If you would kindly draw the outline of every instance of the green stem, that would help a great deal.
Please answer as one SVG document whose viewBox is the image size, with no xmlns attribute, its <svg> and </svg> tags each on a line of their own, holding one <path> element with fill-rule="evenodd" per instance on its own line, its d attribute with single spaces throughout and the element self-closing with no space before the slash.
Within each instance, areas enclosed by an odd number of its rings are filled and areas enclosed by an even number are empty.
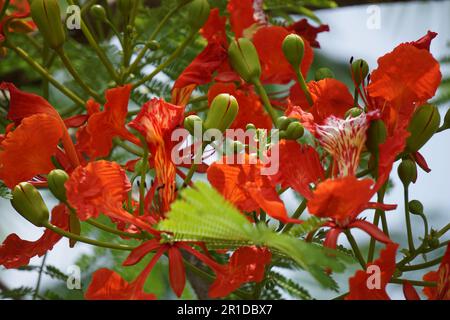
<svg viewBox="0 0 450 320">
<path fill-rule="evenodd" d="M 419 281 L 415 280 L 400 279 L 396 278 L 398 279 L 391 279 L 390 283 L 399 284 L 404 284 L 405 282 L 409 282 L 410 284 L 415 286 L 430 287 L 434 287 L 436 286 L 436 282 Z"/>
<path fill-rule="evenodd" d="M 303 91 L 306 97 L 309 106 L 312 106 L 313 104 L 313 100 L 310 93 L 305 80 L 302 74 L 299 70 L 296 70 L 296 73 L 297 79 L 302 91 Z"/>
<path fill-rule="evenodd" d="M 62 47 L 61 48 L 56 50 L 57 53 L 67 70 L 71 75 L 73 78 L 85 92 L 99 102 L 104 102 L 102 98 L 87 85 L 82 79 L 76 70 L 68 57 Z"/>
<path fill-rule="evenodd" d="M 203 154 L 204 150 L 209 143 L 205 142 L 204 141 L 201 147 L 198 151 L 194 158 L 194 161 L 191 166 L 183 182 L 182 187 L 183 188 L 187 187 L 191 181 L 197 169 L 197 163 L 201 161 L 201 158 Z"/>
<path fill-rule="evenodd" d="M 364 259 L 358 246 L 356 241 L 349 230 L 346 230 L 345 233 L 350 244 L 355 255 L 355 256 L 364 270 L 366 269 L 366 263 Z"/>
<path fill-rule="evenodd" d="M 436 236 L 439 237 L 443 236 L 444 234 L 450 230 L 450 223 L 449 223 L 438 232 L 437 232 Z"/>
<path fill-rule="evenodd" d="M 404 196 L 405 216 L 407 230 L 408 244 L 409 251 L 412 255 L 413 254 L 415 250 L 414 245 L 412 230 L 411 223 L 409 208 L 409 192 L 408 187 L 404 187 Z"/>
<path fill-rule="evenodd" d="M 43 257 L 39 270 L 39 272 L 36 286 L 34 292 L 33 297 L 33 301 L 34 299 L 35 301 L 39 294 L 40 284 L 41 286 L 42 277 L 46 261 L 47 257 L 47 252 Z"/>
<path fill-rule="evenodd" d="M 90 45 L 94 50 L 105 67 L 110 74 L 113 79 L 118 83 L 120 83 L 120 79 L 118 75 L 114 69 L 113 66 L 102 49 L 101 49 L 97 41 L 92 34 L 83 19 L 81 19 L 81 28 L 84 35 L 88 41 Z M 73 0 L 67 0 L 67 1 L 70 5 L 74 5 L 75 4 Z"/>
<path fill-rule="evenodd" d="M 135 247 L 120 244 L 108 243 L 103 242 L 92 239 L 87 238 L 80 235 L 77 235 L 70 232 L 64 230 L 58 227 L 53 225 L 49 222 L 47 222 L 44 226 L 48 229 L 62 236 L 84 243 L 100 247 L 119 250 L 131 251 L 135 249 Z"/>
<path fill-rule="evenodd" d="M 24 50 L 20 48 L 15 46 L 8 42 L 5 46 L 6 46 L 15 52 L 20 58 L 26 62 L 40 74 L 44 78 L 49 81 L 52 85 L 69 98 L 74 102 L 81 107 L 85 105 L 84 101 L 79 97 L 72 91 L 60 83 L 48 73 L 46 69 L 45 69 L 27 54 Z"/>
<path fill-rule="evenodd" d="M 181 2 L 176 6 L 176 7 L 169 11 L 167 15 L 163 18 L 156 28 L 152 33 L 146 42 L 144 47 L 141 49 L 136 58 L 129 68 L 127 70 L 125 74 L 127 75 L 131 73 L 135 70 L 139 63 L 144 57 L 148 50 L 149 50 L 151 42 L 155 39 L 157 35 L 162 29 L 169 19 L 183 7 L 183 6 L 192 1 L 193 0 L 185 0 Z"/>
<path fill-rule="evenodd" d="M 160 72 L 169 65 L 178 57 L 197 35 L 197 31 L 193 32 L 191 32 L 190 36 L 175 50 L 169 58 L 155 69 L 148 75 L 144 77 L 140 80 L 137 82 L 133 84 L 133 88 L 139 87 L 139 86 L 144 84 L 148 81 L 149 81 Z"/>
<path fill-rule="evenodd" d="M 374 238 L 371 238 L 369 246 L 369 249 L 367 261 L 373 261 L 375 249 L 375 246 L 376 242 Z M 379 191 L 377 197 L 377 201 L 378 203 L 382 203 L 384 202 L 384 198 L 386 191 L 387 184 L 384 184 L 382 188 Z M 377 209 L 374 217 L 373 224 L 377 227 L 382 213 L 384 213 L 384 211 Z M 386 230 L 382 230 L 385 231 L 386 233 Z"/>
<path fill-rule="evenodd" d="M 270 102 L 270 100 L 265 89 L 264 88 L 259 79 L 257 79 L 251 82 L 254 84 L 255 88 L 263 103 L 264 107 L 266 111 L 270 116 L 274 125 L 276 125 L 276 124 L 278 117 Z"/>
<path fill-rule="evenodd" d="M 0 21 L 1 21 L 5 14 L 10 2 L 10 0 L 6 0 L 1 9 L 0 14 Z"/>
<path fill-rule="evenodd" d="M 291 218 L 296 219 L 298 219 L 305 210 L 307 206 L 307 200 L 305 199 L 304 198 L 294 213 Z M 282 233 L 286 233 L 295 225 L 292 223 L 288 223 L 284 228 L 282 231 Z"/>
<path fill-rule="evenodd" d="M 399 267 L 400 271 L 404 272 L 420 270 L 430 267 L 431 267 L 438 264 L 442 262 L 443 257 L 439 257 L 439 258 L 422 263 L 414 265 L 408 266 L 404 266 L 400 268 Z"/>
<path fill-rule="evenodd" d="M 147 238 L 145 235 L 141 234 L 134 234 L 126 232 L 121 231 L 103 224 L 94 220 L 90 219 L 89 219 L 85 221 L 85 222 L 97 228 L 107 232 L 110 233 L 130 238 L 142 239 L 146 239 Z"/>
<path fill-rule="evenodd" d="M 134 147 L 130 145 L 118 138 L 114 138 L 113 141 L 115 145 L 119 146 L 123 149 L 137 156 L 141 157 L 145 156 L 144 155 L 143 151 Z"/>
</svg>

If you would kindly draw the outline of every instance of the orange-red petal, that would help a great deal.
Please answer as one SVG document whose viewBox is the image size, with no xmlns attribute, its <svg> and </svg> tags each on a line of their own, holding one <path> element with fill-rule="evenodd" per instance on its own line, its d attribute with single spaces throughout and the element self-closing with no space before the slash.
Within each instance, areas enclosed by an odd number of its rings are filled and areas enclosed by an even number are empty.
<svg viewBox="0 0 450 320">
<path fill-rule="evenodd" d="M 436 282 L 436 287 L 425 287 L 422 292 L 431 300 L 450 300 L 450 244 L 449 244 L 439 267 L 437 271 L 432 271 L 426 274 L 423 278 L 424 281 L 432 282 Z"/>
<path fill-rule="evenodd" d="M 210 288 L 209 295 L 212 298 L 224 297 L 231 293 L 245 283 L 252 282 L 259 282 L 263 280 L 266 265 L 270 263 L 271 259 L 271 253 L 267 248 L 253 247 L 241 247 L 233 253 L 228 264 L 223 272 L 217 272 L 217 278 Z"/>
<path fill-rule="evenodd" d="M 396 267 L 396 253 L 398 246 L 397 244 L 388 244 L 380 253 L 380 258 L 371 263 L 368 264 L 367 267 L 374 266 L 371 272 L 364 270 L 358 270 L 353 277 L 349 279 L 349 285 L 350 291 L 345 299 L 348 300 L 391 300 L 390 299 L 386 291 L 386 286 L 392 277 Z M 374 286 L 369 288 L 369 285 L 373 285 Z"/>
<path fill-rule="evenodd" d="M 88 300 L 155 300 L 156 296 L 153 294 L 148 294 L 146 293 L 134 283 L 129 283 L 122 278 L 119 274 L 111 270 L 103 268 L 96 271 L 93 275 L 92 280 L 85 294 L 85 298 Z"/>
<path fill-rule="evenodd" d="M 15 234 L 10 234 L 4 241 L 0 247 L 0 265 L 2 265 L 6 268 L 18 268 L 25 265 L 28 265 L 30 259 L 36 256 L 41 257 L 48 251 L 52 249 L 55 244 L 63 237 L 48 229 L 46 229 L 41 237 L 35 241 L 30 241 L 24 240 Z M 51 221 L 52 224 L 64 230 L 68 230 L 69 224 L 69 217 L 67 207 L 61 204 L 53 208 L 52 212 Z"/>
<path fill-rule="evenodd" d="M 45 113 L 40 113 L 25 118 L 15 130 L 7 134 L 6 138 L 0 143 L 0 177 L 10 189 L 20 182 L 26 181 L 39 174 L 46 174 L 55 168 L 50 158 L 56 154 L 58 143 L 63 135 L 63 129 L 59 120 Z"/>
<path fill-rule="evenodd" d="M 310 213 L 319 217 L 327 217 L 332 218 L 340 223 L 345 224 L 353 220 L 365 207 L 376 191 L 372 188 L 374 181 L 370 179 L 365 179 L 359 180 L 353 176 L 348 176 L 342 178 L 326 180 L 318 185 L 312 196 L 308 202 L 308 209 Z"/>
<path fill-rule="evenodd" d="M 308 88 L 313 100 L 313 106 L 310 107 L 303 92 L 298 84 L 296 84 L 291 88 L 290 97 L 292 104 L 300 107 L 304 110 L 312 114 L 316 123 L 321 124 L 327 118 L 332 115 L 339 118 L 343 118 L 347 110 L 351 108 L 353 104 L 353 97 L 345 84 L 335 79 L 329 78 L 318 81 L 312 81 L 308 83 Z"/>
</svg>

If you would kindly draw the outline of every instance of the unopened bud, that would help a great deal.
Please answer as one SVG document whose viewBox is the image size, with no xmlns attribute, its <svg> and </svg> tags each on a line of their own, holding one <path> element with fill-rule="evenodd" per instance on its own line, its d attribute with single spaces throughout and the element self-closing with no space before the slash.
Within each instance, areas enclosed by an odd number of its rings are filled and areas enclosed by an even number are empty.
<svg viewBox="0 0 450 320">
<path fill-rule="evenodd" d="M 31 15 L 33 20 L 37 26 L 40 32 L 45 40 L 51 48 L 56 49 L 61 47 L 65 41 L 65 33 L 61 19 L 60 8 L 57 0 L 34 0 L 31 4 Z"/>
<path fill-rule="evenodd" d="M 354 61 L 353 61 L 351 65 L 352 71 L 352 77 L 355 83 L 355 84 L 359 86 L 367 76 L 369 72 L 369 67 L 366 61 L 362 59 L 358 59 Z"/>
<path fill-rule="evenodd" d="M 223 93 L 216 96 L 211 103 L 209 111 L 206 119 L 204 125 L 205 130 L 214 128 L 219 130 L 223 132 L 232 124 L 237 115 L 239 108 L 237 100 L 231 95 Z"/>
<path fill-rule="evenodd" d="M 22 182 L 14 187 L 12 194 L 13 198 L 11 199 L 11 203 L 15 210 L 23 216 L 23 217 L 36 226 L 42 227 L 48 222 L 49 218 L 49 212 L 47 206 L 46 206 L 42 197 L 36 188 L 31 184 L 26 182 Z"/>
<path fill-rule="evenodd" d="M 257 129 L 255 125 L 251 123 L 250 123 L 246 125 L 246 130 L 255 130 Z"/>
<path fill-rule="evenodd" d="M 410 184 L 411 183 L 415 183 L 417 179 L 417 168 L 415 162 L 409 159 L 404 159 L 400 164 L 398 168 L 398 174 L 400 179 L 405 187 L 406 189 Z"/>
<path fill-rule="evenodd" d="M 261 73 L 261 67 L 257 51 L 254 45 L 249 39 L 245 38 L 241 38 L 233 41 L 230 45 L 228 50 L 230 62 L 232 67 L 245 81 L 250 83 L 254 83 L 259 80 Z"/>
<path fill-rule="evenodd" d="M 413 214 L 418 215 L 422 215 L 423 213 L 424 208 L 421 202 L 417 200 L 411 200 L 408 205 L 409 211 Z"/>
<path fill-rule="evenodd" d="M 355 107 L 348 110 L 345 115 L 345 118 L 350 118 L 350 117 L 354 118 L 360 116 L 363 112 L 363 110 L 361 108 Z"/>
<path fill-rule="evenodd" d="M 208 19 L 210 12 L 210 6 L 207 0 L 193 0 L 189 5 L 188 17 L 188 21 L 190 25 L 193 30 L 197 30 L 201 28 L 205 23 Z"/>
<path fill-rule="evenodd" d="M 335 76 L 332 70 L 328 68 L 322 67 L 323 68 L 319 68 L 315 73 L 315 80 L 318 81 L 329 78 L 335 78 Z"/>
<path fill-rule="evenodd" d="M 293 68 L 298 71 L 304 56 L 304 43 L 302 39 L 299 35 L 295 34 L 290 34 L 286 36 L 282 44 L 282 48 L 284 55 Z"/>
<path fill-rule="evenodd" d="M 203 121 L 199 116 L 195 115 L 190 115 L 184 119 L 184 128 L 193 136 L 194 136 L 196 124 L 202 128 L 202 125 Z"/>
<path fill-rule="evenodd" d="M 55 169 L 50 172 L 47 177 L 48 187 L 49 189 L 56 198 L 62 202 L 66 202 L 67 198 L 66 197 L 66 190 L 64 185 L 65 183 L 69 178 L 68 174 L 64 171 L 59 169 Z"/>
<path fill-rule="evenodd" d="M 104 22 L 108 20 L 107 17 L 107 15 L 104 7 L 100 5 L 96 4 L 98 5 L 93 5 L 90 9 L 90 14 L 95 18 L 102 22 Z"/>
<path fill-rule="evenodd" d="M 417 109 L 414 114 L 412 118 L 408 127 L 408 131 L 412 134 L 407 138 L 407 151 L 412 152 L 416 152 L 435 134 L 439 127 L 440 123 L 440 115 L 438 109 L 434 106 L 430 104 L 425 104 Z"/>
<path fill-rule="evenodd" d="M 376 153 L 378 149 L 379 145 L 385 142 L 387 137 L 387 130 L 385 125 L 383 121 L 378 119 L 378 120 L 371 121 L 370 125 L 367 131 L 367 136 L 366 145 L 367 149 L 373 153 Z"/>
<path fill-rule="evenodd" d="M 297 121 L 295 122 L 291 122 L 288 126 L 286 130 L 286 138 L 292 140 L 296 140 L 302 137 L 304 133 L 304 129 L 302 125 Z"/>
</svg>

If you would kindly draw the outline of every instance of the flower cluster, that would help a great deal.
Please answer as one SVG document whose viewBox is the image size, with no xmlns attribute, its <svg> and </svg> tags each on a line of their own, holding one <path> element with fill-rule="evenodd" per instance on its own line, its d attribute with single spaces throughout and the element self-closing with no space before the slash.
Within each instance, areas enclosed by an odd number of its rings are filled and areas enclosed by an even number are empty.
<svg viewBox="0 0 450 320">
<path fill-rule="evenodd" d="M 149 255 L 150 261 L 134 280 L 127 282 L 116 271 L 105 268 L 96 271 L 85 293 L 86 299 L 156 299 L 155 295 L 144 291 L 144 283 L 162 256 L 168 257 L 170 285 L 177 297 L 182 296 L 191 267 L 210 277 L 209 298 L 225 297 L 253 286 L 257 299 L 280 255 L 266 238 L 214 250 L 208 240 L 183 238 L 163 227 L 184 189 L 197 188 L 192 177 L 203 176 L 217 192 L 254 226 L 276 229 L 275 236 L 292 238 L 323 249 L 329 259 L 344 252 L 338 241 L 345 235 L 351 245 L 352 255 L 362 266 L 349 281 L 348 299 L 390 299 L 384 287 L 391 282 L 402 283 L 406 299 L 420 299 L 411 282 L 399 278 L 401 273 L 416 269 L 410 264 L 417 256 L 447 245 L 438 241 L 449 228 L 427 231 L 421 245 L 416 248 L 409 214 L 425 215 L 419 201 L 407 202 L 405 215 L 408 246 L 404 259 L 396 261 L 397 244 L 389 236 L 386 212 L 397 209 L 397 204 L 385 204 L 384 199 L 394 162 L 400 161 L 398 173 L 408 196 L 408 185 L 417 181 L 417 167 L 430 171 L 420 148 L 439 130 L 440 120 L 437 108 L 427 103 L 435 94 L 442 78 L 439 63 L 430 52 L 430 45 L 436 33 L 430 32 L 416 41 L 400 44 L 379 59 L 377 68 L 370 70 L 365 60 L 352 60 L 348 71 L 354 83 L 351 88 L 335 78 L 331 70 L 321 67 L 314 80 L 306 81 L 316 49 L 320 48 L 317 35 L 330 30 L 327 25 L 313 26 L 306 19 L 275 25 L 263 9 L 262 1 L 228 0 L 225 14 L 217 8 L 211 8 L 206 0 L 193 0 L 190 4 L 193 34 L 199 33 L 206 46 L 173 82 L 171 102 L 155 97 L 142 104 L 136 114 L 128 110 L 133 94 L 146 80 L 144 75 L 136 81 L 127 67 L 117 78 L 114 85 L 100 94 L 87 87 L 70 65 L 62 48 L 67 39 L 49 40 L 44 29 L 56 17 L 40 16 L 38 1 L 34 1 L 31 12 L 36 25 L 26 18 L 31 14 L 28 1 L 11 1 L 0 17 L 0 41 L 24 58 L 8 37 L 8 32 L 39 29 L 44 39 L 62 60 L 69 72 L 90 97 L 85 101 L 51 77 L 51 83 L 79 105 L 76 114 L 62 116 L 44 97 L 18 89 L 13 83 L 1 82 L 0 88 L 8 100 L 7 125 L 0 139 L 0 179 L 12 192 L 12 206 L 35 226 L 46 228 L 44 234 L 36 241 L 25 240 L 11 233 L 0 247 L 0 264 L 7 268 L 17 268 L 28 264 L 31 258 L 43 255 L 64 237 L 69 237 L 71 248 L 79 242 L 130 252 L 122 266 L 133 266 Z M 200 158 L 200 163 L 178 165 L 173 156 L 179 144 L 173 138 L 174 132 L 184 126 L 192 134 L 195 121 L 203 129 L 239 129 L 252 131 L 256 140 L 266 130 L 276 131 L 280 139 L 270 139 L 261 153 L 256 153 L 243 141 L 235 141 L 232 152 L 212 161 L 209 147 L 214 141 L 202 141 L 200 149 L 188 141 L 183 147 L 189 158 Z M 449 245 L 438 270 L 424 275 L 424 294 L 431 299 L 450 299 L 450 249 Z M 120 243 L 106 243 L 86 237 L 81 231 L 86 222 L 118 236 Z M 372 241 L 368 259 L 364 258 L 351 232 L 356 228 L 363 231 Z M 289 213 L 280 195 L 290 189 L 303 200 L 293 215 Z M 207 108 L 199 111 L 189 107 L 200 87 L 206 87 Z M 48 189 L 60 203 L 49 212 L 38 189 Z M 320 223 L 300 237 L 297 232 L 309 223 L 299 217 L 305 210 Z M 381 285 L 375 289 L 368 287 L 371 265 L 380 268 Z M 269 165 L 265 157 L 278 162 L 278 171 L 270 176 L 263 173 Z M 127 161 L 113 160 L 116 147 L 128 151 Z M 331 267 L 321 265 L 314 273 L 332 274 Z M 384 246 L 378 259 L 374 260 L 376 241 Z M 365 211 L 375 209 L 374 222 L 366 220 Z M 320 264 L 312 257 L 305 256 L 305 266 Z M 98 221 L 100 214 L 108 217 L 112 224 L 104 225 Z M 267 92 L 274 85 L 283 92 Z M 123 44 L 130 40 L 125 31 Z"/>
</svg>

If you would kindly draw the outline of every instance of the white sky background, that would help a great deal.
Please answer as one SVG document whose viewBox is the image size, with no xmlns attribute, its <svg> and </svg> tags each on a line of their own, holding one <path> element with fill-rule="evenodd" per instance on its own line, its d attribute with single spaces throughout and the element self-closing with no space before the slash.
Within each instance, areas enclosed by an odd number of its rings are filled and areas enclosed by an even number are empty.
<svg viewBox="0 0 450 320">
<path fill-rule="evenodd" d="M 450 1 L 436 1 L 434 2 L 422 2 L 380 5 L 380 29 L 368 29 L 367 20 L 371 15 L 367 13 L 368 5 L 356 6 L 332 10 L 324 10 L 317 13 L 324 23 L 329 24 L 332 31 L 320 34 L 319 39 L 324 53 L 339 61 L 348 61 L 351 56 L 366 59 L 372 69 L 376 66 L 377 58 L 390 51 L 399 43 L 416 40 L 430 30 L 438 32 L 439 36 L 432 43 L 431 51 L 436 58 L 450 54 L 450 49 L 445 47 L 450 38 Z M 420 171 L 418 183 L 410 188 L 410 198 L 422 200 L 431 225 L 439 228 L 450 221 L 450 193 L 449 189 L 450 173 L 449 167 L 450 130 L 437 135 L 421 151 L 433 171 L 429 175 Z M 32 240 L 37 239 L 43 232 L 29 224 L 12 209 L 9 202 L 2 199 L 0 205 L 2 222 L 0 228 L 0 243 L 10 233 L 14 232 L 25 239 Z M 63 271 L 74 262 L 79 254 L 89 252 L 89 246 L 78 243 L 75 250 L 68 250 L 68 240 L 62 240 L 48 255 L 47 262 L 58 267 Z M 395 212 L 387 214 L 392 234 L 403 230 L 404 218 L 402 201 L 403 192 L 395 173 L 392 175 L 396 186 L 386 199 L 386 203 L 399 203 L 399 208 Z M 0 270 L 0 278 L 10 287 L 35 286 L 37 273 L 8 270 Z M 312 294 L 318 297 L 329 298 L 336 295 L 332 292 L 320 290 L 310 278 L 302 275 L 299 279 L 306 284 L 310 284 L 309 288 Z M 391 285 L 389 289 L 393 298 L 403 298 L 398 285 Z M 286 195 L 286 205 L 291 210 L 295 209 L 296 201 Z M 418 228 L 416 234 L 423 234 L 423 229 L 420 220 L 413 219 Z M 40 264 L 40 259 L 34 258 L 30 263 L 34 265 Z M 396 241 L 404 240 L 404 236 L 393 235 Z M 365 215 L 371 220 L 373 213 L 368 211 Z M 357 233 L 357 238 L 366 239 L 365 235 Z M 44 276 L 44 288 L 50 280 Z M 345 281 L 342 285 L 343 293 L 346 289 Z M 446 110 L 441 110 L 443 115 Z"/>
</svg>

